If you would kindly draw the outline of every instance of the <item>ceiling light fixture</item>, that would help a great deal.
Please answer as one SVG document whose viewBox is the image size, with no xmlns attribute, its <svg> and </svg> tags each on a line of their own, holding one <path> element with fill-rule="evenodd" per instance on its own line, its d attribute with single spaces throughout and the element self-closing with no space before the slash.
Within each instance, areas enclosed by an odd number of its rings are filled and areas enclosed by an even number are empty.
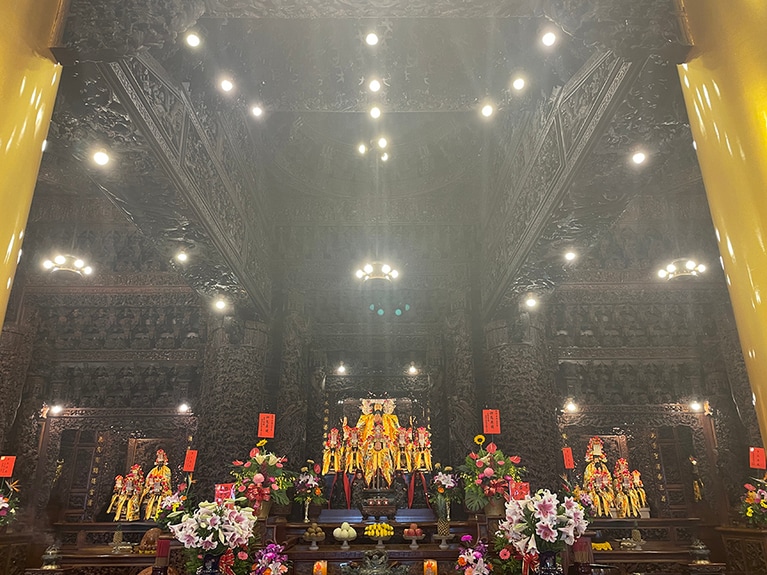
<svg viewBox="0 0 767 575">
<path fill-rule="evenodd" d="M 377 141 L 379 148 L 383 149 L 386 148 L 386 147 L 388 143 L 386 138 L 384 137 L 382 137 Z"/>
<path fill-rule="evenodd" d="M 481 109 L 481 114 L 485 117 L 489 117 L 493 114 L 494 110 L 493 106 L 489 104 L 485 104 Z"/>
<path fill-rule="evenodd" d="M 234 86 L 233 82 L 229 79 L 222 79 L 219 85 L 221 89 L 225 92 L 229 92 L 233 90 Z"/>
<path fill-rule="evenodd" d="M 56 415 L 60 414 L 63 410 L 63 406 L 62 406 L 58 404 L 51 406 L 50 411 L 51 415 Z"/>
<path fill-rule="evenodd" d="M 93 153 L 92 158 L 95 163 L 100 166 L 104 166 L 109 163 L 110 157 L 105 150 L 99 150 Z"/>
<path fill-rule="evenodd" d="M 524 78 L 520 77 L 516 77 L 512 82 L 512 86 L 515 90 L 519 91 L 523 89 L 525 87 L 526 83 Z"/>
<path fill-rule="evenodd" d="M 251 108 L 251 112 L 253 116 L 257 117 L 261 117 L 263 114 L 263 110 L 260 106 L 256 105 L 255 105 Z"/>
<path fill-rule="evenodd" d="M 574 413 L 578 411 L 578 405 L 575 403 L 573 398 L 568 398 L 565 403 L 564 406 L 564 410 L 570 413 Z"/>
<path fill-rule="evenodd" d="M 690 409 L 697 412 L 701 411 L 703 407 L 701 403 L 700 402 L 696 400 L 692 400 L 689 404 Z"/>
<path fill-rule="evenodd" d="M 185 252 L 181 251 L 176 254 L 175 259 L 179 262 L 183 263 L 187 261 L 188 260 L 188 256 Z"/>
<path fill-rule="evenodd" d="M 383 162 L 384 162 L 388 161 L 389 157 L 389 154 L 386 152 L 384 152 L 380 157 Z"/>
<path fill-rule="evenodd" d="M 337 373 L 342 375 L 346 373 L 346 368 L 343 361 L 341 361 L 339 365 L 336 369 L 336 371 Z"/>
<path fill-rule="evenodd" d="M 198 47 L 201 43 L 201 39 L 199 35 L 193 32 L 191 32 L 186 35 L 185 40 L 188 46 L 193 47 Z"/>
<path fill-rule="evenodd" d="M 222 298 L 220 298 L 215 301 L 213 305 L 216 310 L 223 311 L 227 306 L 227 302 Z"/>
<path fill-rule="evenodd" d="M 662 268 L 658 270 L 657 275 L 662 279 L 670 280 L 681 277 L 697 276 L 707 270 L 705 264 L 700 264 L 689 258 L 677 258 Z"/>
<path fill-rule="evenodd" d="M 358 152 L 363 155 L 367 152 L 367 146 L 366 148 L 365 144 L 360 144 L 358 147 Z"/>
<path fill-rule="evenodd" d="M 81 277 L 84 275 L 91 275 L 94 269 L 81 258 L 70 254 L 57 254 L 52 260 L 48 259 L 43 262 L 44 269 L 54 272 L 63 271 Z"/>
<path fill-rule="evenodd" d="M 378 261 L 367 263 L 361 268 L 357 270 L 355 274 L 357 278 L 361 279 L 364 281 L 380 279 L 390 281 L 397 278 L 399 274 L 397 270 L 392 268 L 389 264 Z"/>
<path fill-rule="evenodd" d="M 418 370 L 412 361 L 408 369 L 408 373 L 411 375 L 416 375 L 418 374 Z"/>
<path fill-rule="evenodd" d="M 381 110 L 379 107 L 375 106 L 370 109 L 370 116 L 374 119 L 378 119 L 381 115 Z"/>
<path fill-rule="evenodd" d="M 381 84 L 379 80 L 375 79 L 374 79 L 369 82 L 369 87 L 370 91 L 375 92 L 373 93 L 378 92 L 381 88 Z"/>
<path fill-rule="evenodd" d="M 538 302 L 534 295 L 530 294 L 528 294 L 525 299 L 525 305 L 529 308 L 533 308 L 537 306 Z"/>
<path fill-rule="evenodd" d="M 638 165 L 644 163 L 647 158 L 646 154 L 644 152 L 638 151 L 632 155 L 632 162 Z"/>
<path fill-rule="evenodd" d="M 365 42 L 370 46 L 374 46 L 378 44 L 379 40 L 379 38 L 377 34 L 372 32 L 367 34 L 365 38 Z"/>
<path fill-rule="evenodd" d="M 550 47 L 554 45 L 557 41 L 557 37 L 555 33 L 551 31 L 542 34 L 541 41 L 544 46 Z"/>
<path fill-rule="evenodd" d="M 574 251 L 567 251 L 564 256 L 567 261 L 572 261 L 576 259 L 577 255 Z"/>
<path fill-rule="evenodd" d="M 185 414 L 189 412 L 190 412 L 191 408 L 190 407 L 187 403 L 181 403 L 177 408 L 178 413 Z"/>
</svg>

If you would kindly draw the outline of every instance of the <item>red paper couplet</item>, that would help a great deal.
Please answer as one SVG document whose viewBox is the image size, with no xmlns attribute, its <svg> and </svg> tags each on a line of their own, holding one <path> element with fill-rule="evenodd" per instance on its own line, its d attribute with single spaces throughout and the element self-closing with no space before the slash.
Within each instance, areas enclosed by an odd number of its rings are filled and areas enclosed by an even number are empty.
<svg viewBox="0 0 767 575">
<path fill-rule="evenodd" d="M 509 492 L 511 499 L 517 500 L 521 500 L 528 496 L 530 492 L 530 484 L 527 482 L 517 482 L 511 481 L 509 485 Z"/>
<path fill-rule="evenodd" d="M 749 455 L 750 467 L 754 469 L 767 469 L 767 459 L 765 455 L 765 449 L 758 447 L 749 447 Z"/>
<path fill-rule="evenodd" d="M 571 447 L 563 447 L 562 450 L 564 465 L 565 469 L 574 469 L 575 465 Z"/>
<path fill-rule="evenodd" d="M 0 477 L 12 477 L 14 467 L 16 459 L 16 456 L 0 456 Z"/>
<path fill-rule="evenodd" d="M 195 469 L 197 454 L 197 450 L 187 450 L 182 470 L 185 472 L 193 472 Z"/>
<path fill-rule="evenodd" d="M 215 502 L 218 504 L 222 504 L 226 500 L 230 499 L 234 499 L 234 483 L 227 483 L 223 484 L 215 484 Z"/>
<path fill-rule="evenodd" d="M 274 413 L 260 413 L 259 417 L 258 434 L 258 438 L 274 438 L 275 424 L 276 417 Z"/>
<path fill-rule="evenodd" d="M 483 433 L 488 434 L 501 434 L 500 423 L 500 417 L 499 410 L 495 409 L 485 409 L 483 412 Z"/>
</svg>

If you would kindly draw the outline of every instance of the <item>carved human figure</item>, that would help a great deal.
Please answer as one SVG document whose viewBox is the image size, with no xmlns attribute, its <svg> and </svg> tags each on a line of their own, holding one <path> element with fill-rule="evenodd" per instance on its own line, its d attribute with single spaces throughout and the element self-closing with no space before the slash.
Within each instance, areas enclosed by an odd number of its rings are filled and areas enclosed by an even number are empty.
<svg viewBox="0 0 767 575">
<path fill-rule="evenodd" d="M 343 454 L 343 444 L 339 429 L 335 427 L 328 431 L 323 451 L 322 476 L 331 473 L 336 473 L 344 469 Z"/>
<path fill-rule="evenodd" d="M 430 433 L 425 427 L 419 427 L 416 431 L 413 449 L 413 458 L 412 469 L 422 471 L 432 471 L 432 463 Z"/>
<path fill-rule="evenodd" d="M 171 471 L 168 465 L 168 459 L 164 450 L 160 449 L 156 453 L 155 466 L 147 474 L 142 493 L 140 503 L 144 510 L 144 519 L 149 520 L 156 520 L 161 510 L 160 505 L 161 501 L 166 497 L 172 495 L 171 484 Z"/>
<path fill-rule="evenodd" d="M 413 444 L 412 437 L 412 429 L 400 427 L 397 433 L 396 442 L 394 446 L 394 465 L 397 470 L 412 471 Z"/>
<path fill-rule="evenodd" d="M 134 464 L 131 468 L 129 473 L 125 476 L 121 492 L 117 500 L 115 510 L 114 521 L 136 521 L 141 518 L 140 511 L 141 490 L 144 478 L 142 469 L 140 465 Z"/>
</svg>

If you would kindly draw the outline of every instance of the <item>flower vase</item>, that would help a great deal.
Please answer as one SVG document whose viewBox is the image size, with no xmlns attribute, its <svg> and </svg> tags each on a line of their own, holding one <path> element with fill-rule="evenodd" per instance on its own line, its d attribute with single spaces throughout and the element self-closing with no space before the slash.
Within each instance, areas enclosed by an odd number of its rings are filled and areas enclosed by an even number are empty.
<svg viewBox="0 0 767 575">
<path fill-rule="evenodd" d="M 205 554 L 203 557 L 203 563 L 201 567 L 197 570 L 196 575 L 220 575 L 219 564 L 220 559 L 220 555 L 215 555 Z"/>
<path fill-rule="evenodd" d="M 304 523 L 310 523 L 309 514 L 310 499 L 306 499 L 304 502 L 304 520 L 303 518 Z"/>
<path fill-rule="evenodd" d="M 260 502 L 255 514 L 258 520 L 266 521 L 270 511 L 272 504 L 272 500 L 265 500 Z"/>
<path fill-rule="evenodd" d="M 491 497 L 486 505 L 485 504 L 484 511 L 485 515 L 489 518 L 499 518 L 505 516 L 505 500 L 501 497 Z"/>
<path fill-rule="evenodd" d="M 562 569 L 557 563 L 558 552 L 554 551 L 541 551 L 539 554 L 539 560 L 538 567 L 536 571 L 536 575 L 562 575 Z"/>
</svg>

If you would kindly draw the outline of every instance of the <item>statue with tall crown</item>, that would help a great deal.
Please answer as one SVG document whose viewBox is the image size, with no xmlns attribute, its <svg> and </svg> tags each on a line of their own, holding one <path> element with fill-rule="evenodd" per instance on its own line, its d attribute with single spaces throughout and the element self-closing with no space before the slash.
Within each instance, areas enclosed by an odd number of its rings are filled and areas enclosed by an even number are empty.
<svg viewBox="0 0 767 575">
<path fill-rule="evenodd" d="M 328 431 L 323 451 L 322 470 L 322 476 L 331 473 L 335 473 L 343 471 L 344 467 L 344 453 L 342 437 L 338 428 L 334 427 Z"/>
<path fill-rule="evenodd" d="M 166 452 L 162 449 L 158 449 L 156 453 L 155 466 L 147 473 L 143 488 L 141 495 L 140 505 L 144 507 L 144 519 L 149 520 L 156 520 L 159 515 L 161 510 L 160 505 L 161 501 L 172 494 L 171 483 L 171 471 L 168 465 L 168 458 Z"/>
<path fill-rule="evenodd" d="M 598 517 L 609 517 L 614 498 L 614 493 L 612 487 L 611 474 L 606 464 L 607 458 L 604 452 L 604 442 L 597 436 L 590 438 L 587 448 L 585 460 L 587 464 L 584 472 L 583 487 L 591 496 Z"/>
<path fill-rule="evenodd" d="M 413 468 L 413 452 L 412 429 L 408 428 L 400 427 L 397 433 L 396 441 L 394 445 L 394 461 L 396 470 L 400 470 L 410 472 Z"/>
<path fill-rule="evenodd" d="M 430 433 L 426 427 L 417 427 L 413 448 L 413 460 L 412 469 L 420 471 L 432 471 L 432 465 Z"/>
<path fill-rule="evenodd" d="M 120 494 L 117 499 L 114 511 L 114 521 L 137 521 L 141 518 L 140 513 L 140 506 L 141 496 L 144 479 L 142 467 L 138 464 L 134 464 L 124 478 Z"/>
</svg>

